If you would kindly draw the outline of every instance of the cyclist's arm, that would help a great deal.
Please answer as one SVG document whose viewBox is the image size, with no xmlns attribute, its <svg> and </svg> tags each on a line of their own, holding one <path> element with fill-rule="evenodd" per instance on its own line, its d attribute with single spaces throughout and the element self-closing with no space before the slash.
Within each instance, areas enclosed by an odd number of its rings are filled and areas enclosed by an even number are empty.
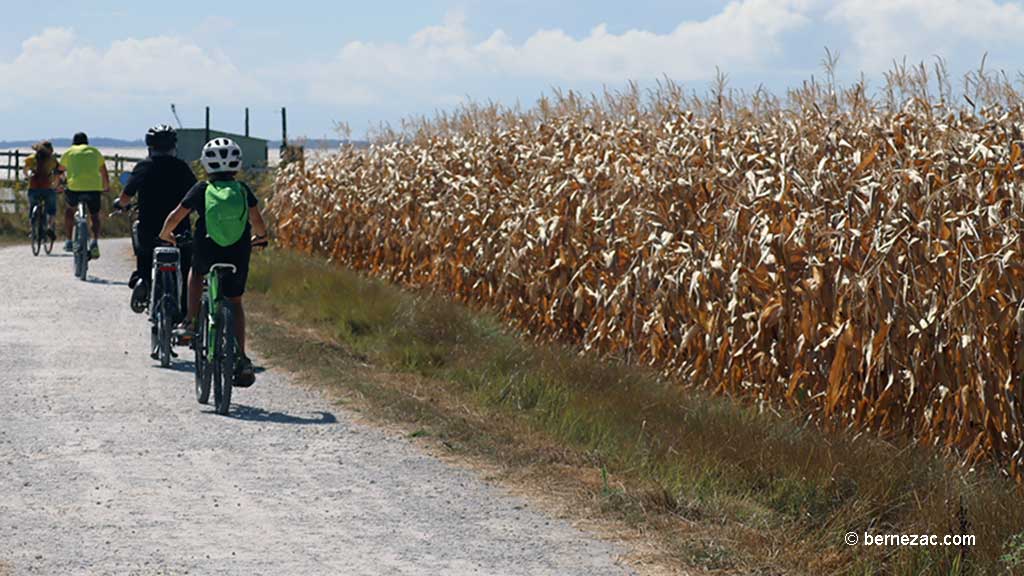
<svg viewBox="0 0 1024 576">
<path fill-rule="evenodd" d="M 105 162 L 100 165 L 100 171 L 102 179 L 103 185 L 103 191 L 108 193 L 110 191 L 110 187 L 109 174 Z"/>
<path fill-rule="evenodd" d="M 131 202 L 131 198 L 137 195 L 146 177 L 146 162 L 140 162 L 135 165 L 127 182 L 123 188 L 118 201 L 121 206 L 129 206 Z"/>
<path fill-rule="evenodd" d="M 191 213 L 191 209 L 179 204 L 177 208 L 169 214 L 159 235 L 160 239 L 171 243 L 175 243 L 174 235 L 174 231 L 183 220 Z"/>
<path fill-rule="evenodd" d="M 252 231 L 256 237 L 265 237 L 267 233 L 266 224 L 257 206 L 251 206 L 249 209 L 249 219 L 252 225 Z"/>
</svg>

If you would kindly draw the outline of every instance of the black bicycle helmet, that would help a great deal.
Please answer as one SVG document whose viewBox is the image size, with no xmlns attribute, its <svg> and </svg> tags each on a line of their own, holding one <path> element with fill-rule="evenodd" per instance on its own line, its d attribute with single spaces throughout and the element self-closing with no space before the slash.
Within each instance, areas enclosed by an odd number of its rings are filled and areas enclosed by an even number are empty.
<svg viewBox="0 0 1024 576">
<path fill-rule="evenodd" d="M 149 129 L 146 135 L 145 140 L 147 147 L 163 151 L 175 148 L 177 141 L 177 136 L 174 128 L 165 124 L 160 124 Z"/>
</svg>

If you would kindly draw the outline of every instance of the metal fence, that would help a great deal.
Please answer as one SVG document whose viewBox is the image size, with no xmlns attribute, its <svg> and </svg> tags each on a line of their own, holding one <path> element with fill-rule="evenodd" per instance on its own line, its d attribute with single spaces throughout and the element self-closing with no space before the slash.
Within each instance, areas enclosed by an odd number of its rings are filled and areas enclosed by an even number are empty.
<svg viewBox="0 0 1024 576">
<path fill-rule="evenodd" d="M 0 151 L 0 175 L 0 182 L 11 184 L 16 184 L 24 181 L 24 161 L 31 153 L 19 150 Z M 130 166 L 142 161 L 144 158 L 116 155 L 103 155 L 112 173 L 112 178 L 116 178 Z M 61 154 L 54 154 L 55 158 L 59 159 Z"/>
<path fill-rule="evenodd" d="M 0 214 L 22 212 L 27 211 L 28 204 L 25 193 L 27 181 L 24 171 L 24 160 L 33 153 L 18 150 L 0 151 Z M 111 173 L 111 186 L 116 186 L 121 173 L 131 168 L 136 162 L 141 162 L 144 158 L 116 155 L 104 155 L 108 168 Z M 59 159 L 60 153 L 54 156 Z"/>
</svg>

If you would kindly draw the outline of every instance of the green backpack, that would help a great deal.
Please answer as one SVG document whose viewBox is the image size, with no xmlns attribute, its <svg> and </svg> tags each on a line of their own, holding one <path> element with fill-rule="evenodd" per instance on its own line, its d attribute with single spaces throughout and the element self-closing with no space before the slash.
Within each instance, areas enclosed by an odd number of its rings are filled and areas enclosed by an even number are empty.
<svg viewBox="0 0 1024 576">
<path fill-rule="evenodd" d="M 224 247 L 230 246 L 241 240 L 248 222 L 248 215 L 247 194 L 241 182 L 231 181 L 208 182 L 205 195 L 205 216 L 207 235 L 217 244 Z"/>
</svg>

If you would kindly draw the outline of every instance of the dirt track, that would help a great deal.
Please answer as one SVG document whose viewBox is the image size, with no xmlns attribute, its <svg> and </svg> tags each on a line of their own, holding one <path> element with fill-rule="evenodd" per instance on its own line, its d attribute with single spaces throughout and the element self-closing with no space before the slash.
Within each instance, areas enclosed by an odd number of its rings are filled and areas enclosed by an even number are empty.
<svg viewBox="0 0 1024 576">
<path fill-rule="evenodd" d="M 221 417 L 194 401 L 190 363 L 178 362 L 174 371 L 157 368 L 147 355 L 148 323 L 127 308 L 128 244 L 123 241 L 102 241 L 103 258 L 91 264 L 88 284 L 72 278 L 70 257 L 32 258 L 26 246 L 0 249 L 0 556 L 0 574 L 8 564 L 16 574 L 524 574 L 629 574 L 615 559 L 621 550 L 523 506 L 524 502 L 423 453 L 404 438 L 352 422 L 350 414 L 272 371 L 262 374 L 254 389 L 237 391 L 233 417 Z"/>
</svg>

